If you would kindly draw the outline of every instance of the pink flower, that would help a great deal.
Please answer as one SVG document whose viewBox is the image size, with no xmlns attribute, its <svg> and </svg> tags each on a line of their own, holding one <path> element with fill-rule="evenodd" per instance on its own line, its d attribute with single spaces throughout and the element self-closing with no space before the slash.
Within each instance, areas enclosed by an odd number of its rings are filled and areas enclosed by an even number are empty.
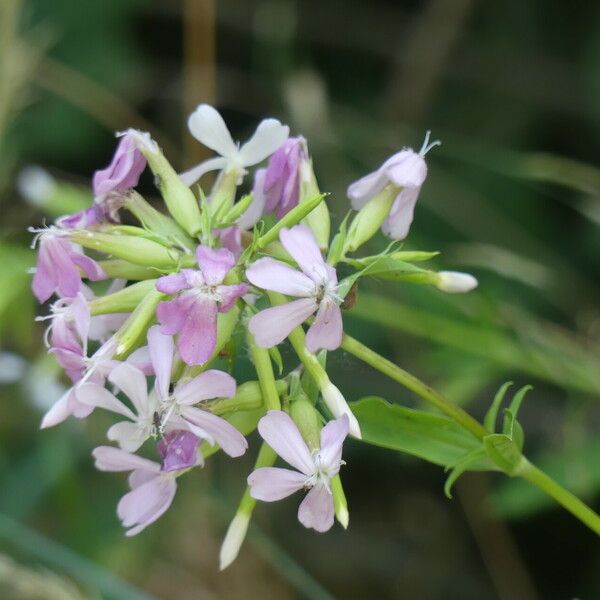
<svg viewBox="0 0 600 600">
<path fill-rule="evenodd" d="M 81 386 L 77 393 L 80 401 L 93 408 L 99 407 L 124 416 L 127 420 L 116 423 L 108 431 L 108 438 L 118 443 L 122 449 L 134 452 L 150 437 L 177 430 L 186 430 L 214 445 L 218 444 L 224 452 L 233 457 L 241 456 L 247 448 L 247 442 L 237 429 L 223 419 L 194 406 L 200 402 L 219 397 L 231 397 L 235 395 L 236 381 L 224 371 L 208 370 L 190 380 L 180 380 L 170 393 L 170 384 L 174 347 L 172 338 L 161 333 L 157 325 L 148 331 L 148 346 L 156 379 L 154 389 L 148 394 L 146 378 L 141 370 L 127 363 L 122 363 L 110 373 L 108 379 L 129 398 L 134 409 L 132 410 L 102 386 L 90 384 Z"/>
<path fill-rule="evenodd" d="M 342 446 L 349 428 L 347 415 L 329 422 L 321 431 L 320 440 L 320 449 L 311 452 L 304 441 L 297 426 L 287 414 L 281 411 L 271 410 L 259 421 L 258 428 L 260 434 L 268 445 L 282 458 L 297 470 L 273 467 L 264 467 L 256 469 L 247 479 L 251 495 L 254 499 L 270 502 L 282 499 L 302 489 L 310 490 L 300 505 L 298 512 L 298 520 L 306 527 L 322 532 L 329 530 L 334 522 L 334 506 L 330 483 L 331 479 L 338 474 L 341 464 Z"/>
<path fill-rule="evenodd" d="M 226 248 L 212 249 L 206 246 L 199 246 L 196 251 L 196 257 L 200 270 L 184 269 L 177 273 L 161 277 L 156 284 L 157 291 L 176 296 L 173 300 L 161 302 L 157 308 L 157 315 L 163 334 L 172 335 L 179 333 L 178 342 L 179 353 L 184 362 L 189 365 L 201 364 L 207 361 L 215 349 L 217 330 L 217 312 L 229 312 L 237 298 L 245 294 L 248 288 L 248 284 L 223 285 L 223 280 L 235 263 L 234 255 Z"/>
<path fill-rule="evenodd" d="M 121 192 L 134 187 L 138 184 L 139 178 L 146 165 L 146 160 L 142 154 L 138 149 L 138 142 L 134 134 L 127 132 L 118 135 L 122 136 L 120 140 L 110 165 L 103 169 L 96 171 L 93 177 L 93 188 L 95 197 L 102 197 L 112 192 Z"/>
<path fill-rule="evenodd" d="M 353 208 L 359 210 L 390 184 L 399 188 L 398 193 L 389 214 L 382 227 L 382 231 L 391 238 L 395 240 L 402 240 L 407 236 L 413 219 L 414 209 L 423 183 L 427 175 L 427 166 L 424 159 L 425 154 L 432 148 L 442 142 L 436 141 L 429 144 L 429 130 L 419 154 L 409 148 L 405 148 L 388 159 L 375 171 L 361 178 L 349 186 L 347 193 Z"/>
<path fill-rule="evenodd" d="M 283 228 L 280 233 L 280 241 L 302 271 L 296 270 L 284 263 L 269 257 L 262 258 L 253 263 L 246 271 L 247 278 L 254 285 L 261 288 L 301 298 L 285 304 L 265 309 L 252 317 L 249 323 L 249 328 L 255 338 L 257 344 L 262 347 L 272 347 L 283 341 L 293 329 L 299 326 L 310 316 L 316 312 L 316 318 L 306 334 L 306 347 L 312 352 L 322 349 L 335 350 L 340 346 L 343 334 L 342 319 L 337 292 L 337 278 L 335 269 L 325 263 L 313 234 L 309 228 L 303 225 L 297 225 L 289 229 Z"/>
<path fill-rule="evenodd" d="M 239 259 L 242 253 L 242 229 L 238 226 L 230 226 L 230 227 L 214 230 L 213 233 L 217 235 L 221 243 L 221 247 L 229 250 L 233 255 L 236 261 Z"/>
<path fill-rule="evenodd" d="M 52 228 L 39 232 L 39 249 L 37 263 L 32 284 L 33 293 L 41 304 L 56 293 L 63 297 L 75 297 L 79 292 L 82 284 L 80 269 L 93 281 L 105 279 L 106 275 L 96 262 L 79 251 L 76 246 L 63 237 L 60 230 Z"/>
<path fill-rule="evenodd" d="M 92 453 L 95 459 L 95 467 L 103 471 L 118 472 L 131 471 L 129 478 L 129 484 L 131 491 L 122 497 L 117 506 L 117 514 L 124 527 L 128 528 L 125 535 L 130 536 L 138 534 L 149 525 L 156 521 L 170 506 L 174 498 L 177 488 L 176 478 L 179 471 L 163 471 L 160 464 L 113 447 L 102 446 L 95 449 Z"/>
</svg>

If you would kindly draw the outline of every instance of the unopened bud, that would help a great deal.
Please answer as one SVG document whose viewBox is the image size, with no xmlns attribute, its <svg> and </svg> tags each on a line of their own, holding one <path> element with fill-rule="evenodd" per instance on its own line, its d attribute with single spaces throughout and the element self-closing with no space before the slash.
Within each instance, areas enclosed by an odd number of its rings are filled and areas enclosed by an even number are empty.
<svg viewBox="0 0 600 600">
<path fill-rule="evenodd" d="M 332 478 L 330 483 L 334 502 L 334 509 L 337 521 L 346 529 L 347 529 L 349 522 L 349 514 L 346 497 L 343 488 L 339 474 Z"/>
<path fill-rule="evenodd" d="M 438 275 L 436 286 L 439 289 L 447 293 L 465 293 L 470 291 L 477 287 L 478 283 L 477 279 L 472 275 L 467 273 L 448 271 L 440 271 Z"/>
<path fill-rule="evenodd" d="M 242 544 L 245 538 L 250 521 L 251 513 L 242 512 L 238 512 L 230 524 L 228 528 L 220 550 L 219 558 L 220 562 L 220 570 L 224 570 L 234 562 L 238 555 Z"/>
<path fill-rule="evenodd" d="M 93 316 L 105 314 L 126 313 L 133 311 L 148 293 L 154 290 L 156 278 L 137 282 L 111 294 L 98 297 L 88 302 L 90 313 Z"/>
<path fill-rule="evenodd" d="M 297 426 L 309 448 L 312 451 L 319 449 L 320 445 L 320 428 L 318 415 L 314 406 L 307 398 L 303 393 L 302 396 L 290 404 L 290 415 Z"/>
<path fill-rule="evenodd" d="M 240 171 L 238 167 L 233 166 L 221 172 L 213 187 L 208 199 L 211 215 L 213 216 L 214 222 L 219 223 L 232 208 L 234 204 L 239 178 L 240 180 Z"/>
<path fill-rule="evenodd" d="M 327 380 L 320 387 L 322 397 L 325 403 L 336 419 L 344 415 L 348 415 L 349 421 L 349 433 L 360 440 L 362 438 L 359 424 L 356 418 L 353 414 L 344 397 L 338 388 L 331 382 L 331 381 Z"/>
</svg>

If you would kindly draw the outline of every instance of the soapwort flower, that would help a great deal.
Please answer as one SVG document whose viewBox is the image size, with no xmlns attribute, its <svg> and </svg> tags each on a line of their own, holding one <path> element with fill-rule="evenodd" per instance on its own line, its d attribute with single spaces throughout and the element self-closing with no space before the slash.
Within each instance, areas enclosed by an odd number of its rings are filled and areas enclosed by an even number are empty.
<svg viewBox="0 0 600 600">
<path fill-rule="evenodd" d="M 298 519 L 305 527 L 324 532 L 330 529 L 334 521 L 334 504 L 330 483 L 332 478 L 337 475 L 343 462 L 341 458 L 343 442 L 348 434 L 348 415 L 331 421 L 320 431 L 320 448 L 311 453 L 294 421 L 283 411 L 271 410 L 259 421 L 258 428 L 260 435 L 273 450 L 296 470 L 273 467 L 261 467 L 252 472 L 247 479 L 251 495 L 254 499 L 270 502 L 282 499 L 302 489 L 309 490 L 298 510 Z"/>
<path fill-rule="evenodd" d="M 78 395 L 80 401 L 93 408 L 99 407 L 124 416 L 127 420 L 116 423 L 109 430 L 107 435 L 110 440 L 117 442 L 122 449 L 134 452 L 149 438 L 159 436 L 175 430 L 186 430 L 214 445 L 218 444 L 224 452 L 234 457 L 242 455 L 248 446 L 246 440 L 233 426 L 223 419 L 194 406 L 203 401 L 219 397 L 231 397 L 235 395 L 236 382 L 229 374 L 216 370 L 208 370 L 190 380 L 180 380 L 171 393 L 170 383 L 174 349 L 172 337 L 161 333 L 158 326 L 153 326 L 148 333 L 148 346 L 155 377 L 155 388 L 149 392 L 144 372 L 132 365 L 123 362 L 111 372 L 108 379 L 129 398 L 135 410 L 132 410 L 103 387 L 92 384 L 81 386 Z"/>
<path fill-rule="evenodd" d="M 289 229 L 283 228 L 280 233 L 280 242 L 300 267 L 299 271 L 282 262 L 269 257 L 262 258 L 254 262 L 246 271 L 246 277 L 254 286 L 300 298 L 285 304 L 265 309 L 253 316 L 249 322 L 249 328 L 259 346 L 264 347 L 272 347 L 283 341 L 291 331 L 316 312 L 316 316 L 306 335 L 306 347 L 312 352 L 322 349 L 335 350 L 340 346 L 343 333 L 342 319 L 337 292 L 337 277 L 335 269 L 325 262 L 312 232 L 307 226 L 297 225 Z"/>
<path fill-rule="evenodd" d="M 213 249 L 206 246 L 199 246 L 196 251 L 196 257 L 200 270 L 183 269 L 179 272 L 159 278 L 156 284 L 157 291 L 174 296 L 174 300 L 164 301 L 158 305 L 157 314 L 162 333 L 169 335 L 179 334 L 177 343 L 180 356 L 187 365 L 201 364 L 207 361 L 215 349 L 217 330 L 217 313 L 231 311 L 237 298 L 245 294 L 248 288 L 247 284 L 224 285 L 223 280 L 235 263 L 235 256 L 227 248 Z"/>
<path fill-rule="evenodd" d="M 409 148 L 405 148 L 390 157 L 375 171 L 365 176 L 348 186 L 347 194 L 353 208 L 358 211 L 390 184 L 396 196 L 387 217 L 383 222 L 382 231 L 391 238 L 395 240 L 402 240 L 407 236 L 413 219 L 415 206 L 422 186 L 427 176 L 427 166 L 424 158 L 428 151 L 442 142 L 437 141 L 429 142 L 430 132 L 428 131 L 421 149 L 418 153 Z"/>
<path fill-rule="evenodd" d="M 245 174 L 245 168 L 260 163 L 278 149 L 287 138 L 289 134 L 289 128 L 276 119 L 265 119 L 261 121 L 252 137 L 242 145 L 235 143 L 223 119 L 217 110 L 208 104 L 200 104 L 188 119 L 188 127 L 192 135 L 199 141 L 219 154 L 220 156 L 207 160 L 179 176 L 189 187 L 206 173 L 213 170 L 224 170 L 239 169 L 241 175 Z"/>
</svg>

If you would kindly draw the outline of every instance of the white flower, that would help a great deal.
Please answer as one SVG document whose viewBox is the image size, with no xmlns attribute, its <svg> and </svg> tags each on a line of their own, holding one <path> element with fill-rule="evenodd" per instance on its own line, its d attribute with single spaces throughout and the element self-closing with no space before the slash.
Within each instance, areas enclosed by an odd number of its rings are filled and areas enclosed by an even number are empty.
<svg viewBox="0 0 600 600">
<path fill-rule="evenodd" d="M 245 168 L 260 163 L 278 149 L 289 136 L 289 127 L 282 124 L 276 119 L 265 119 L 261 121 L 252 137 L 242 145 L 235 143 L 223 119 L 217 110 L 208 104 L 200 104 L 188 119 L 188 127 L 192 135 L 206 146 L 217 152 L 220 156 L 210 159 L 179 175 L 186 185 L 191 186 L 204 174 L 212 170 L 221 170 L 240 169 L 240 175 L 245 174 Z"/>
</svg>

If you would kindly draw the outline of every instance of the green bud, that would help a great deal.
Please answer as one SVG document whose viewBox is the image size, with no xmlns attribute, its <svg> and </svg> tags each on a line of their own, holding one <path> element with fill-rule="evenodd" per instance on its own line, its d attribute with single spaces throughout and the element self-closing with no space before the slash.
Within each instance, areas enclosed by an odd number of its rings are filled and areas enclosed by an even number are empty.
<svg viewBox="0 0 600 600">
<path fill-rule="evenodd" d="M 339 474 L 332 478 L 330 484 L 333 497 L 335 514 L 338 521 L 346 530 L 349 522 L 349 514 L 347 502 Z"/>
<path fill-rule="evenodd" d="M 195 245 L 193 241 L 181 227 L 170 218 L 154 208 L 138 193 L 132 190 L 126 196 L 124 205 L 140 222 L 145 228 L 188 251 L 193 253 L 195 249 Z"/>
<path fill-rule="evenodd" d="M 130 312 L 134 310 L 147 294 L 155 289 L 156 279 L 151 279 L 138 282 L 124 288 L 114 293 L 98 297 L 88 302 L 89 311 L 92 316 L 106 314 Z"/>
<path fill-rule="evenodd" d="M 145 296 L 118 331 L 114 334 L 118 344 L 116 354 L 123 358 L 137 346 L 143 344 L 143 337 L 151 324 L 154 320 L 156 308 L 159 302 L 167 297 L 156 290 L 152 290 Z"/>
<path fill-rule="evenodd" d="M 263 399 L 261 387 L 258 381 L 249 381 L 238 386 L 234 397 L 230 398 L 222 398 L 211 401 L 204 402 L 204 407 L 208 410 L 217 415 L 222 415 L 228 413 L 258 409 L 263 406 Z M 287 389 L 287 383 L 283 380 L 277 380 L 275 383 L 277 391 L 281 396 Z"/>
<path fill-rule="evenodd" d="M 224 220 L 226 214 L 233 208 L 237 189 L 238 180 L 240 173 L 239 168 L 235 166 L 221 172 L 217 180 L 214 185 L 208 200 L 212 216 L 215 223 L 218 223 Z"/>
<path fill-rule="evenodd" d="M 99 265 L 109 278 L 116 278 L 136 281 L 155 278 L 159 272 L 157 269 L 137 265 L 121 259 L 111 259 L 98 261 Z"/>
<path fill-rule="evenodd" d="M 346 242 L 345 252 L 353 252 L 374 236 L 388 216 L 394 201 L 399 192 L 399 187 L 390 184 L 383 189 L 380 193 L 367 202 L 365 206 L 358 211 L 350 226 Z"/>
<path fill-rule="evenodd" d="M 326 202 L 321 202 L 301 221 L 305 224 L 312 230 L 318 244 L 323 252 L 329 247 L 330 225 L 330 215 Z M 312 160 L 307 159 L 300 162 L 300 185 L 299 202 L 300 204 L 313 198 L 320 195 L 320 192 L 312 166 Z"/>
<path fill-rule="evenodd" d="M 313 405 L 303 393 L 300 397 L 291 403 L 289 412 L 291 417 L 296 424 L 308 446 L 311 451 L 320 449 L 320 426 L 319 415 Z"/>
<path fill-rule="evenodd" d="M 156 183 L 170 213 L 178 224 L 192 237 L 196 237 L 201 232 L 201 216 L 198 203 L 192 191 L 183 182 L 157 146 L 140 145 L 139 149 L 146 159 L 150 168 L 156 177 Z"/>
<path fill-rule="evenodd" d="M 71 241 L 87 248 L 117 257 L 138 265 L 163 269 L 176 269 L 180 263 L 181 255 L 177 251 L 168 248 L 156 242 L 140 237 L 81 230 L 74 230 L 68 235 Z"/>
</svg>

